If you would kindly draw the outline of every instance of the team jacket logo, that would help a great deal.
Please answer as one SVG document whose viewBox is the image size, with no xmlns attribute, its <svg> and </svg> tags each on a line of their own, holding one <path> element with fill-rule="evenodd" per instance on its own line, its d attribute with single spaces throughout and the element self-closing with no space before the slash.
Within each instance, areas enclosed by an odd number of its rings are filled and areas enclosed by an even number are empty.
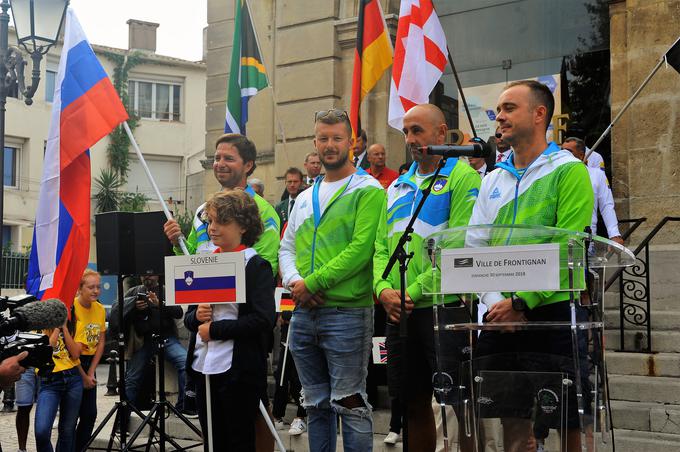
<svg viewBox="0 0 680 452">
<path fill-rule="evenodd" d="M 497 188 L 499 187 L 495 187 L 490 196 L 489 199 L 495 199 L 500 198 L 501 194 L 499 189 Z"/>
<path fill-rule="evenodd" d="M 185 271 L 184 274 L 184 280 L 187 286 L 191 286 L 193 282 L 194 271 Z"/>
<path fill-rule="evenodd" d="M 438 192 L 442 190 L 448 181 L 445 179 L 440 179 L 436 181 L 433 186 L 433 190 L 434 192 Z"/>
</svg>

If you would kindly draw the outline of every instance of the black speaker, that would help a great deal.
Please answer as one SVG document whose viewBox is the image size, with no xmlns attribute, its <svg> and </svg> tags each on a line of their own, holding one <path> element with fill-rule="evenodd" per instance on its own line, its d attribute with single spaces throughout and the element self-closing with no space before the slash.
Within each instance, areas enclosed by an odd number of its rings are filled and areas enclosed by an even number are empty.
<svg viewBox="0 0 680 452">
<path fill-rule="evenodd" d="M 138 212 L 133 214 L 134 258 L 134 267 L 136 275 L 159 275 L 164 274 L 164 257 L 171 254 L 171 245 L 163 231 L 163 226 L 166 221 L 166 217 L 162 211 L 155 211 L 151 212 Z"/>
<path fill-rule="evenodd" d="M 134 247 L 132 246 L 133 240 L 133 214 L 130 212 L 108 212 L 95 215 L 96 234 L 97 268 L 100 273 L 104 275 L 130 275 L 134 274 Z"/>
<path fill-rule="evenodd" d="M 109 212 L 95 215 L 96 231 L 97 265 L 98 271 L 105 275 L 127 275 L 164 274 L 164 256 L 171 254 L 171 245 L 163 231 L 163 226 L 166 220 L 163 212 Z"/>
</svg>

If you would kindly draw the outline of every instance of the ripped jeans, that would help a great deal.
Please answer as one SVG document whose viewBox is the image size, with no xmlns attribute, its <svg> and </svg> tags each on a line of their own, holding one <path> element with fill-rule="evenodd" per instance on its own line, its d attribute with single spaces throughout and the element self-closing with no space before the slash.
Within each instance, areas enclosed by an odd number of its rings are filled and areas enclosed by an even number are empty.
<svg viewBox="0 0 680 452">
<path fill-rule="evenodd" d="M 337 423 L 336 416 L 340 415 L 342 424 L 343 444 L 345 452 L 364 452 L 372 450 L 373 436 L 372 410 L 366 395 L 366 380 L 373 325 L 373 307 L 363 308 L 346 308 L 323 307 L 314 309 L 295 308 L 290 325 L 290 348 L 302 386 L 302 399 L 308 415 L 308 433 L 310 452 L 334 452 L 336 448 Z"/>
</svg>

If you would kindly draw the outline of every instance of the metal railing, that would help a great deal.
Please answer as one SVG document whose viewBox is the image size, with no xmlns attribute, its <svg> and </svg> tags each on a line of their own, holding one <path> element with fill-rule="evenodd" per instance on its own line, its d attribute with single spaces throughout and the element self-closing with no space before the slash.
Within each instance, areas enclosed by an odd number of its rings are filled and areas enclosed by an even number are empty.
<svg viewBox="0 0 680 452">
<path fill-rule="evenodd" d="M 620 351 L 626 351 L 625 334 L 625 328 L 626 324 L 645 328 L 647 337 L 646 347 L 642 348 L 637 342 L 642 341 L 643 337 L 641 333 L 636 339 L 636 344 L 631 351 L 652 352 L 651 309 L 650 264 L 649 246 L 651 241 L 667 223 L 680 221 L 680 217 L 668 217 L 664 218 L 650 231 L 633 252 L 636 258 L 636 262 L 633 266 L 619 269 L 608 279 L 605 285 L 605 291 L 610 288 L 617 279 L 619 280 L 619 305 Z M 626 238 L 646 220 L 646 218 L 624 220 L 620 222 L 633 224 L 622 237 Z"/>
<path fill-rule="evenodd" d="M 2 253 L 2 274 L 0 280 L 0 285 L 2 288 L 13 289 L 24 289 L 24 279 L 28 269 L 29 255 L 27 254 L 3 250 Z"/>
</svg>

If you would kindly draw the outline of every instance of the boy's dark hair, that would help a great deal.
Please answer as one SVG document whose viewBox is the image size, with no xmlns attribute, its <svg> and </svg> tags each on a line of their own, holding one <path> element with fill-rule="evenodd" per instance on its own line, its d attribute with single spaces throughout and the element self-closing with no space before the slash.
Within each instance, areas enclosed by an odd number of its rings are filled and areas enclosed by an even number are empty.
<svg viewBox="0 0 680 452">
<path fill-rule="evenodd" d="M 257 205 L 252 197 L 240 189 L 233 189 L 216 193 L 207 201 L 204 212 L 211 210 L 215 212 L 216 221 L 221 224 L 227 224 L 233 221 L 245 230 L 240 242 L 247 247 L 252 247 L 260 237 L 264 230 Z"/>
<path fill-rule="evenodd" d="M 509 83 L 505 88 L 505 90 L 517 86 L 525 86 L 529 88 L 533 100 L 534 106 L 544 105 L 547 109 L 545 128 L 547 129 L 552 119 L 554 113 L 555 103 L 553 94 L 547 86 L 535 80 L 521 80 Z"/>
<path fill-rule="evenodd" d="M 257 152 L 254 143 L 245 136 L 240 134 L 231 133 L 221 135 L 216 141 L 215 148 L 217 148 L 220 144 L 225 143 L 232 145 L 238 150 L 240 156 L 245 163 L 252 162 L 252 167 L 246 176 L 250 176 L 256 168 L 256 162 Z"/>
</svg>

